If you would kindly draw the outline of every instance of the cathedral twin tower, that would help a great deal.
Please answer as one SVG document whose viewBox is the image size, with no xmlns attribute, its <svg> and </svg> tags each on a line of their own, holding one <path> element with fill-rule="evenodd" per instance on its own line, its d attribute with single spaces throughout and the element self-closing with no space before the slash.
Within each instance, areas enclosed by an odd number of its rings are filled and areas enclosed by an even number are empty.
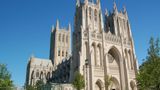
<svg viewBox="0 0 160 90">
<path fill-rule="evenodd" d="M 52 62 L 53 66 L 52 76 L 49 80 L 53 82 L 60 82 L 64 81 L 70 83 L 73 81 L 75 72 L 78 71 L 85 77 L 85 90 L 104 90 L 108 87 L 105 84 L 105 77 L 111 77 L 112 85 L 108 86 L 109 90 L 137 90 L 136 82 L 135 78 L 137 73 L 137 62 L 134 47 L 134 43 L 132 35 L 129 21 L 126 9 L 124 6 L 123 11 L 119 12 L 115 2 L 114 4 L 112 13 L 105 12 L 104 19 L 102 13 L 100 0 L 83 0 L 83 3 L 81 0 L 77 0 L 76 5 L 76 10 L 74 20 L 74 30 L 72 38 L 72 52 L 70 42 L 71 34 L 71 27 L 69 24 L 68 29 L 61 29 L 59 26 L 59 22 L 57 21 L 56 27 L 52 29 L 51 37 L 50 58 Z M 65 69 L 59 69 L 60 65 L 64 63 Z M 60 76 L 59 72 L 64 71 L 65 72 L 64 76 Z"/>
<path fill-rule="evenodd" d="M 82 3 L 78 0 L 77 0 L 75 18 L 74 26 L 73 39 L 73 49 L 72 58 L 73 56 L 72 65 L 72 69 L 71 71 L 75 72 L 75 70 L 78 70 L 81 74 L 85 76 L 86 86 L 85 88 L 88 90 L 104 90 L 105 86 L 105 82 L 104 80 L 105 76 L 111 76 L 111 81 L 112 79 L 113 85 L 109 87 L 112 90 L 137 90 L 136 85 L 135 76 L 137 72 L 137 62 L 135 54 L 134 45 L 130 25 L 125 7 L 124 6 L 123 12 L 118 12 L 118 10 L 116 5 L 114 2 L 113 12 L 109 14 L 107 10 L 106 9 L 105 16 L 105 20 L 103 20 L 103 17 L 101 9 L 100 0 L 96 0 L 96 2 L 86 0 Z"/>
</svg>

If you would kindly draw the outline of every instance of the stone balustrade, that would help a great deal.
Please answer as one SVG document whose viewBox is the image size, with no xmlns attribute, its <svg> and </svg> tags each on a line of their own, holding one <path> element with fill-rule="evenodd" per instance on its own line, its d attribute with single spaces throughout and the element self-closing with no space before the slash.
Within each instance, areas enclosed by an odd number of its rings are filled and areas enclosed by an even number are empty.
<svg viewBox="0 0 160 90">
<path fill-rule="evenodd" d="M 104 38 L 106 42 L 112 43 L 115 44 L 121 44 L 121 38 L 118 36 L 108 33 L 106 35 L 105 33 L 105 38 Z M 90 33 L 90 37 L 93 39 L 100 40 L 102 40 L 102 34 L 96 33 L 92 32 L 94 33 Z M 130 47 L 131 43 L 131 41 L 129 40 L 124 39 L 123 43 L 126 47 Z M 84 32 L 84 38 L 88 38 L 88 32 Z"/>
<path fill-rule="evenodd" d="M 120 37 L 115 35 L 109 34 L 105 34 L 105 40 L 106 42 L 110 42 L 116 44 L 120 44 L 121 42 L 121 41 Z"/>
<path fill-rule="evenodd" d="M 93 39 L 102 40 L 102 34 L 94 33 L 90 33 L 90 37 Z M 88 33 L 86 32 L 84 32 L 84 38 L 87 38 L 88 37 Z"/>
</svg>

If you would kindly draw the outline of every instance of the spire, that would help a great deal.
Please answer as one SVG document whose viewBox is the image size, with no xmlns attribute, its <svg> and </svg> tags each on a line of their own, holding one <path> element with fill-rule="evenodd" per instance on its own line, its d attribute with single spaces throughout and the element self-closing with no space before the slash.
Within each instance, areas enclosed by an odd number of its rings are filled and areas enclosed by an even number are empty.
<svg viewBox="0 0 160 90">
<path fill-rule="evenodd" d="M 105 9 L 105 15 L 108 16 L 109 14 L 108 15 L 108 11 L 109 10 Z"/>
<path fill-rule="evenodd" d="M 80 5 L 80 0 L 76 0 L 76 6 L 79 7 Z"/>
<path fill-rule="evenodd" d="M 123 12 L 126 13 L 127 11 L 126 10 L 126 6 L 124 4 L 123 8 Z"/>
<path fill-rule="evenodd" d="M 31 60 L 34 58 L 34 54 L 32 53 L 30 57 L 30 61 Z"/>
<path fill-rule="evenodd" d="M 127 10 L 126 11 L 126 6 L 123 6 L 123 12 L 126 17 L 128 17 Z"/>
<path fill-rule="evenodd" d="M 100 0 L 97 0 L 97 4 L 100 9 L 101 5 Z"/>
<path fill-rule="evenodd" d="M 71 24 L 69 22 L 68 29 L 70 32 L 71 30 Z"/>
<path fill-rule="evenodd" d="M 113 6 L 114 13 L 117 13 L 118 11 L 117 6 L 115 0 L 114 2 L 114 8 Z"/>
<path fill-rule="evenodd" d="M 32 58 L 34 58 L 34 54 L 32 52 L 31 57 Z"/>
<path fill-rule="evenodd" d="M 51 33 L 52 32 L 54 31 L 54 25 L 52 25 Z"/>
<path fill-rule="evenodd" d="M 59 20 L 57 20 L 56 25 L 56 30 L 60 29 L 59 28 Z"/>
</svg>

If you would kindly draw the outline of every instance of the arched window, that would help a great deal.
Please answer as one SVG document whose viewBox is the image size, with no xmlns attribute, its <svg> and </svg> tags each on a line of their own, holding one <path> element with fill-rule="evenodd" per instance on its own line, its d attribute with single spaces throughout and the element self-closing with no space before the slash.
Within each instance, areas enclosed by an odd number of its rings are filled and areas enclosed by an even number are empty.
<svg viewBox="0 0 160 90">
<path fill-rule="evenodd" d="M 133 69 L 133 59 L 132 52 L 130 50 L 128 51 L 130 59 L 131 69 Z"/>
<path fill-rule="evenodd" d="M 97 47 L 97 65 L 100 66 L 102 65 L 101 54 L 101 46 L 100 43 Z"/>
<path fill-rule="evenodd" d="M 95 8 L 94 15 L 95 22 L 97 22 L 97 18 L 98 14 L 97 16 L 97 10 Z"/>
<path fill-rule="evenodd" d="M 125 57 L 127 61 L 127 65 L 129 69 L 131 67 L 130 60 L 129 56 L 127 52 L 127 49 L 125 49 Z"/>
<path fill-rule="evenodd" d="M 91 49 L 92 53 L 91 51 L 91 59 L 94 63 L 92 64 L 96 66 L 97 65 L 96 56 L 96 48 L 95 43 L 93 43 Z"/>
<path fill-rule="evenodd" d="M 97 66 L 100 66 L 100 47 L 99 46 L 96 48 L 96 50 L 97 48 L 96 53 L 97 59 L 96 57 Z"/>
<path fill-rule="evenodd" d="M 66 37 L 66 43 L 68 43 L 68 34 Z"/>
<path fill-rule="evenodd" d="M 92 14 L 92 10 L 90 6 L 89 8 L 89 18 L 91 19 Z"/>
<path fill-rule="evenodd" d="M 63 41 L 64 43 L 65 35 L 63 35 L 62 39 L 62 43 Z"/>
<path fill-rule="evenodd" d="M 64 56 L 64 51 L 62 51 L 62 56 Z"/>
<path fill-rule="evenodd" d="M 58 51 L 58 56 L 60 56 L 60 48 Z"/>
<path fill-rule="evenodd" d="M 59 43 L 61 40 L 61 34 L 59 34 Z"/>
</svg>

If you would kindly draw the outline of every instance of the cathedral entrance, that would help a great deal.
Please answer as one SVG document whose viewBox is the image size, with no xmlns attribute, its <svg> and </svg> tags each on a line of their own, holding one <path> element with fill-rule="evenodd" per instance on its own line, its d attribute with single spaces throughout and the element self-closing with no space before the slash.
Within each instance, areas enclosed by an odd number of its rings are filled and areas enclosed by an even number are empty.
<svg viewBox="0 0 160 90">
<path fill-rule="evenodd" d="M 134 81 L 132 81 L 130 82 L 131 90 L 136 90 L 136 85 Z"/>
<path fill-rule="evenodd" d="M 112 77 L 111 79 L 112 83 L 110 86 L 110 89 L 108 90 L 120 90 L 120 84 L 118 80 L 122 80 L 120 78 L 120 64 L 121 56 L 119 51 L 116 47 L 112 47 L 108 52 L 108 59 L 109 73 Z"/>
<path fill-rule="evenodd" d="M 116 78 L 112 77 L 111 81 L 112 79 L 112 83 L 110 87 L 110 90 L 120 90 L 120 86 L 118 80 Z"/>
<path fill-rule="evenodd" d="M 96 82 L 95 86 L 95 90 L 101 90 L 101 88 Z"/>
<path fill-rule="evenodd" d="M 103 87 L 102 83 L 103 84 L 101 81 L 102 80 L 98 80 L 95 84 L 95 90 L 103 90 L 102 86 Z"/>
</svg>

